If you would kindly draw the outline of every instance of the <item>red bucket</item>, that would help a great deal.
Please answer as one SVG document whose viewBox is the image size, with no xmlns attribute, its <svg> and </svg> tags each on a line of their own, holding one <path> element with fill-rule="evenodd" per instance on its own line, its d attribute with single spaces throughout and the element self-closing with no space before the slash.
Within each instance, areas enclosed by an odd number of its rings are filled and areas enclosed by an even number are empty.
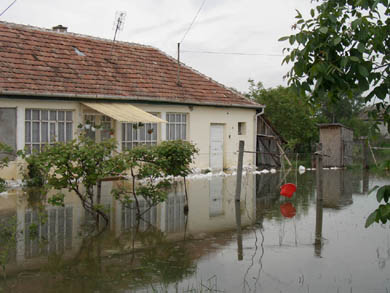
<svg viewBox="0 0 390 293">
<path fill-rule="evenodd" d="M 295 185 L 291 183 L 288 183 L 281 186 L 280 195 L 285 196 L 289 198 L 291 198 L 294 193 L 295 193 L 296 189 L 297 189 Z"/>
</svg>

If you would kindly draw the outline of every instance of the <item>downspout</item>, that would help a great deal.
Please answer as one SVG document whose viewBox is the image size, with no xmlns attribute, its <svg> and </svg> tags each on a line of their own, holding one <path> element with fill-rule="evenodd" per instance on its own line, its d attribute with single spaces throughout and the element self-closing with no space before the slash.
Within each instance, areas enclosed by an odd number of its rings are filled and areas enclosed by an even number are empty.
<svg viewBox="0 0 390 293">
<path fill-rule="evenodd" d="M 265 106 L 263 106 L 260 111 L 260 112 L 255 114 L 254 119 L 255 125 L 254 130 L 255 128 L 255 133 L 254 137 L 255 141 L 254 146 L 255 146 L 254 159 L 255 165 L 257 168 L 257 143 L 258 121 L 258 117 L 264 114 L 264 112 Z"/>
</svg>

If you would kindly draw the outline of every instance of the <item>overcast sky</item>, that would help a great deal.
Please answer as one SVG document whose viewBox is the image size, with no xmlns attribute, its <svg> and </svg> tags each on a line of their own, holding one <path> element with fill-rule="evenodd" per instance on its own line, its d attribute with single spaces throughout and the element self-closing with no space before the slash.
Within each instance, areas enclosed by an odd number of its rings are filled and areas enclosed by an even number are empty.
<svg viewBox="0 0 390 293">
<path fill-rule="evenodd" d="M 262 82 L 266 88 L 285 85 L 283 77 L 289 67 L 281 67 L 282 49 L 288 44 L 278 42 L 278 38 L 292 33 L 291 27 L 294 23 L 295 9 L 307 16 L 311 7 L 311 0 L 113 0 L 109 1 L 97 0 L 17 0 L 13 6 L 0 17 L 1 21 L 23 24 L 47 28 L 60 24 L 68 27 L 68 31 L 88 35 L 110 39 L 114 36 L 114 24 L 117 11 L 123 11 L 127 13 L 123 29 L 119 33 L 117 40 L 154 46 L 172 56 L 177 57 L 177 43 L 181 41 L 201 5 L 205 1 L 196 21 L 182 43 L 181 61 L 204 74 L 225 85 L 246 92 L 249 78 Z M 198 53 L 185 51 L 242 53 L 251 55 L 231 55 Z M 10 5 L 14 0 L 0 0 L 0 13 Z"/>
</svg>

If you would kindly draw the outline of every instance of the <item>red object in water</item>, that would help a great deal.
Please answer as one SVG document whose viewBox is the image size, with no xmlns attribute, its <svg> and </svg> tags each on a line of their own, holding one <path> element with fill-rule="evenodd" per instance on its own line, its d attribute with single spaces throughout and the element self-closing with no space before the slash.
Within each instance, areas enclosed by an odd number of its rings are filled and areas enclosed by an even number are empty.
<svg viewBox="0 0 390 293">
<path fill-rule="evenodd" d="M 296 185 L 292 184 L 293 183 L 288 183 L 283 185 L 282 184 L 280 194 L 289 198 L 291 198 L 294 193 L 295 193 L 296 189 Z"/>
<path fill-rule="evenodd" d="M 283 216 L 287 218 L 291 218 L 295 216 L 296 214 L 296 210 L 292 203 L 287 202 L 289 203 L 285 203 L 281 205 L 280 206 L 280 210 Z"/>
</svg>

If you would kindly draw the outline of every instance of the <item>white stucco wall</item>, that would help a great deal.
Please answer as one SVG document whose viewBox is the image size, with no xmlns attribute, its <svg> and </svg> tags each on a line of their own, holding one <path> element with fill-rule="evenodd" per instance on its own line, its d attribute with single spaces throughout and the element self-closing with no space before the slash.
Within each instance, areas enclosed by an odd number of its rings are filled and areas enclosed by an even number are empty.
<svg viewBox="0 0 390 293">
<path fill-rule="evenodd" d="M 196 145 L 200 152 L 196 157 L 194 167 L 204 169 L 210 167 L 210 124 L 222 124 L 224 127 L 224 133 L 223 168 L 234 168 L 237 166 L 238 148 L 239 140 L 245 140 L 245 150 L 251 151 L 255 151 L 255 117 L 256 111 L 252 109 L 228 108 L 221 107 L 199 106 L 172 105 L 166 104 L 148 104 L 134 103 L 133 105 L 142 109 L 148 112 L 158 113 L 162 119 L 166 119 L 166 113 L 187 113 L 187 139 Z M 16 139 L 17 149 L 23 149 L 25 144 L 25 108 L 46 109 L 73 110 L 73 137 L 76 137 L 77 128 L 78 124 L 83 122 L 83 114 L 82 110 L 83 106 L 78 102 L 71 101 L 47 100 L 8 99 L 0 98 L 0 107 L 17 107 L 17 135 Z M 0 177 L 7 179 L 12 179 L 21 178 L 18 174 L 18 162 L 11 162 L 9 167 L 0 171 Z M 244 153 L 244 166 L 255 166 L 255 155 L 250 153 Z M 159 141 L 166 139 L 166 124 L 161 124 L 158 128 L 159 131 L 158 136 Z M 121 137 L 121 122 L 115 122 L 115 136 L 120 143 Z M 238 135 L 238 122 L 245 122 L 245 134 Z"/>
<path fill-rule="evenodd" d="M 147 104 L 133 104 L 136 106 L 148 112 L 156 112 L 161 114 L 160 117 L 165 120 L 166 113 L 174 112 L 181 113 L 187 113 L 188 120 L 187 127 L 187 136 L 189 141 L 195 144 L 200 151 L 196 158 L 195 163 L 196 167 L 204 169 L 209 168 L 210 158 L 210 124 L 224 124 L 224 168 L 233 168 L 237 167 L 238 145 L 240 140 L 245 140 L 245 150 L 251 151 L 255 151 L 255 117 L 256 111 L 253 109 L 246 109 L 200 106 L 159 105 Z M 255 166 L 255 154 L 246 153 L 244 156 L 244 166 Z M 246 128 L 245 135 L 238 135 L 238 122 L 245 122 Z M 166 138 L 165 125 L 161 124 L 161 137 L 163 141 Z"/>
</svg>

